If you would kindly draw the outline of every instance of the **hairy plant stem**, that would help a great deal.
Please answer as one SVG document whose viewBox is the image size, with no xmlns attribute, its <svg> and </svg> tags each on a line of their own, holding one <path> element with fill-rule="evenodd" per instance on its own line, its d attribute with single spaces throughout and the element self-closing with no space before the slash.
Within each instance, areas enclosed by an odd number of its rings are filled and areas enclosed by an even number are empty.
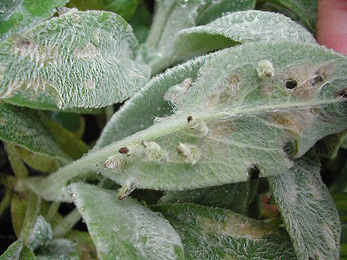
<svg viewBox="0 0 347 260">
<path fill-rule="evenodd" d="M 60 238 L 65 236 L 73 227 L 81 218 L 81 216 L 77 208 L 76 208 L 73 210 L 59 222 L 53 231 L 53 236 L 56 238 Z"/>
<path fill-rule="evenodd" d="M 111 144 L 97 151 L 90 153 L 78 160 L 61 168 L 58 171 L 43 179 L 32 180 L 23 184 L 28 186 L 38 194 L 47 200 L 60 201 L 72 201 L 66 186 L 69 180 L 77 177 L 83 179 L 110 156 L 116 154 L 120 148 L 130 143 L 140 143 L 144 140 L 149 140 L 178 131 L 182 131 L 183 126 L 186 124 L 186 119 L 189 114 L 186 114 L 182 114 L 177 118 L 172 118 L 172 120 L 168 120 L 163 123 L 159 123 L 133 135 Z M 206 121 L 219 119 L 230 118 L 234 116 L 247 115 L 254 115 L 266 112 L 276 111 L 282 109 L 288 110 L 293 109 L 300 110 L 333 103 L 340 102 L 340 100 L 314 100 L 310 102 L 303 102 L 283 103 L 253 107 L 236 108 L 229 112 L 221 112 L 199 115 L 200 118 Z"/>
</svg>

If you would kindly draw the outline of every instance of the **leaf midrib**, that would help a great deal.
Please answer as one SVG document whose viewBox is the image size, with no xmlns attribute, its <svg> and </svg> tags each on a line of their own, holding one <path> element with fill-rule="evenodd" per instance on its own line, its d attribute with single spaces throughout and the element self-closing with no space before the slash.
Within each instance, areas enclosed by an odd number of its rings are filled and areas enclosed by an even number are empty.
<svg viewBox="0 0 347 260">
<path fill-rule="evenodd" d="M 78 160 L 60 169 L 43 180 L 37 185 L 37 189 L 42 193 L 42 196 L 48 200 L 53 200 L 49 195 L 50 193 L 55 191 L 60 187 L 65 186 L 66 182 L 71 179 L 77 177 L 81 177 L 87 175 L 95 165 L 105 160 L 116 153 L 118 149 L 130 143 L 139 143 L 145 140 L 151 140 L 159 137 L 165 135 L 182 130 L 182 125 L 186 124 L 186 117 L 191 113 L 183 113 L 177 118 L 172 118 L 171 122 L 167 122 L 168 120 L 154 125 L 131 136 L 125 138 L 120 141 L 113 143 L 85 156 Z M 299 102 L 260 106 L 256 107 L 242 109 L 238 110 L 236 109 L 232 112 L 225 112 L 205 114 L 198 114 L 203 120 L 208 121 L 212 119 L 217 119 L 230 118 L 230 117 L 251 114 L 252 115 L 267 111 L 296 108 L 300 109 L 309 108 L 336 103 L 345 101 L 342 99 L 331 99 L 327 100 L 316 100 L 309 102 L 305 100 Z"/>
</svg>

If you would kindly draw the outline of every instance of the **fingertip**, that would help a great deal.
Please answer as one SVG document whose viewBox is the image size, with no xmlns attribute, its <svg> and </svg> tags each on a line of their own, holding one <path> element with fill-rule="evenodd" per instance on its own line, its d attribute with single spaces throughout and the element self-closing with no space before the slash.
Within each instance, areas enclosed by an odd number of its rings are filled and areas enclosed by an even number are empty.
<svg viewBox="0 0 347 260">
<path fill-rule="evenodd" d="M 317 39 L 318 43 L 332 49 L 345 55 L 347 55 L 347 0 L 318 0 L 317 28 Z"/>
</svg>

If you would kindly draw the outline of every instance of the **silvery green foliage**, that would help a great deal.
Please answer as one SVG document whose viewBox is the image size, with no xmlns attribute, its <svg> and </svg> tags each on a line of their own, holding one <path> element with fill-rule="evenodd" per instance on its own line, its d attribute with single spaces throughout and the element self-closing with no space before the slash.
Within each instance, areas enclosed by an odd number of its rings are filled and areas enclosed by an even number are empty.
<svg viewBox="0 0 347 260">
<path fill-rule="evenodd" d="M 214 21 L 204 26 L 194 27 L 182 30 L 178 33 L 174 48 L 175 55 L 172 59 L 181 59 L 194 56 L 222 46 L 227 46 L 250 41 L 272 40 L 277 41 L 284 40 L 290 40 L 315 44 L 315 40 L 311 34 L 302 27 L 283 15 L 268 12 L 252 11 L 242 11 L 227 15 Z M 160 117 L 172 113 L 170 108 L 162 97 L 168 88 L 172 86 L 181 83 L 185 78 L 183 76 L 189 73 L 190 78 L 195 79 L 196 75 L 193 71 L 197 71 L 204 60 L 211 56 L 205 56 L 175 67 L 168 73 L 160 75 L 152 80 L 134 96 L 113 116 L 104 129 L 93 150 L 98 149 L 102 147 L 136 132 L 144 129 L 153 124 L 153 117 Z M 146 114 L 142 113 L 138 113 L 139 110 L 148 112 Z M 173 73 L 176 77 L 170 77 Z"/>
<path fill-rule="evenodd" d="M 251 10 L 237 12 L 224 16 L 206 25 L 188 28 L 180 31 L 177 35 L 173 49 L 174 49 L 171 63 L 177 61 L 190 57 L 206 53 L 213 50 L 217 50 L 227 46 L 231 46 L 240 43 L 251 41 L 264 41 L 268 40 L 277 41 L 283 41 L 290 40 L 315 44 L 316 42 L 312 35 L 300 25 L 292 21 L 287 17 L 283 15 L 269 12 Z"/>
<path fill-rule="evenodd" d="M 248 218 L 225 209 L 213 208 L 185 203 L 180 204 L 172 204 L 153 206 L 152 210 L 161 212 L 166 217 L 175 228 L 181 237 L 184 247 L 185 259 L 270 259 L 268 260 L 281 259 L 285 260 L 292 259 L 296 259 L 293 247 L 286 232 L 279 227 L 267 224 L 263 222 Z"/>
<path fill-rule="evenodd" d="M 36 259 L 39 260 L 53 260 L 57 259 L 62 260 L 78 260 L 79 258 L 77 254 L 76 247 L 77 246 L 67 239 L 52 239 L 46 246 L 42 247 L 35 251 Z"/>
<path fill-rule="evenodd" d="M 163 98 L 169 88 L 178 85 L 188 78 L 195 80 L 198 76 L 199 70 L 203 63 L 212 56 L 208 55 L 197 58 L 167 70 L 165 74 L 160 74 L 149 81 L 150 82 L 130 99 L 125 104 L 121 109 L 114 114 L 103 130 L 99 139 L 93 149 L 93 151 L 97 150 L 114 142 L 122 139 L 135 133 L 145 129 L 154 124 L 154 118 L 162 117 L 173 114 L 173 109 L 169 102 Z"/>
<path fill-rule="evenodd" d="M 347 62 L 344 57 L 317 46 L 294 43 L 254 43 L 241 46 L 217 53 L 200 67 L 198 77 L 188 86 L 184 83 L 171 87 L 165 95 L 175 107 L 175 114 L 167 117 L 158 119 L 156 124 L 141 132 L 112 145 L 115 149 L 114 154 L 121 147 L 130 143 L 139 143 L 143 140 L 151 140 L 157 142 L 168 154 L 166 161 L 162 163 L 148 160 L 140 154 L 126 157 L 125 169 L 121 172 L 114 172 L 110 170 L 99 170 L 106 176 L 121 184 L 131 180 L 138 187 L 143 188 L 180 190 L 248 180 L 248 170 L 254 166 L 258 167 L 261 177 L 276 175 L 291 167 L 292 163 L 287 157 L 284 148 L 289 143 L 295 143 L 293 155 L 300 155 L 306 152 L 317 140 L 334 131 L 340 131 L 346 128 L 346 114 L 343 99 L 335 95 L 344 87 L 343 80 Z M 199 147 L 201 158 L 195 165 L 191 165 L 183 160 L 177 155 L 176 148 L 181 142 Z M 207 136 L 201 138 L 188 131 L 187 117 L 194 116 L 204 119 L 209 129 Z M 256 71 L 258 61 L 269 58 L 275 66 L 275 75 L 273 79 L 265 80 L 258 78 Z M 290 89 L 286 86 L 289 79 L 296 79 L 298 88 Z M 325 80 L 318 82 L 314 79 L 321 74 Z M 311 129 L 315 124 L 317 129 Z M 325 87 L 329 81 L 329 88 Z M 305 138 L 309 136 L 310 142 Z"/>
<path fill-rule="evenodd" d="M 277 206 L 281 213 L 295 249 L 298 259 L 339 259 L 340 240 L 341 226 L 338 213 L 329 191 L 321 179 L 319 161 L 315 158 L 308 157 L 304 156 L 297 160 L 291 169 L 278 176 L 268 178 Z"/>
<path fill-rule="evenodd" d="M 23 246 L 23 242 L 21 240 L 17 240 L 9 246 L 5 252 L 0 256 L 0 260 L 18 260 L 20 259 L 21 251 Z"/>
<path fill-rule="evenodd" d="M 180 30 L 198 25 L 205 24 L 221 16 L 226 12 L 231 12 L 243 10 L 253 9 L 255 4 L 255 0 L 236 0 L 232 1 L 226 0 L 217 1 L 211 0 L 193 0 L 189 1 L 183 0 L 168 0 L 164 1 L 156 1 L 156 10 L 150 32 L 145 45 L 147 49 L 143 54 L 143 58 L 151 65 L 153 74 L 155 74 L 166 68 L 167 66 L 171 65 L 169 56 L 174 55 L 173 49 L 176 36 Z"/>
<path fill-rule="evenodd" d="M 43 246 L 49 242 L 52 238 L 52 229 L 50 224 L 46 221 L 44 217 L 40 215 L 37 218 L 33 228 L 31 230 L 30 234 L 26 243 L 27 246 L 33 251 L 38 248 L 38 247 Z"/>
<path fill-rule="evenodd" d="M 64 5 L 69 0 L 49 0 L 51 1 L 43 0 L 4 0 L 0 2 L 0 42 L 6 38 L 10 33 L 19 33 L 24 31 L 44 21 L 52 16 L 56 12 L 56 8 Z"/>
<path fill-rule="evenodd" d="M 41 112 L 29 109 L 17 107 L 6 103 L 0 103 L 0 139 L 17 145 L 25 148 L 35 153 L 47 155 L 56 158 L 67 160 L 71 160 L 70 157 L 65 154 L 60 147 L 54 140 L 53 135 L 49 127 L 46 119 Z"/>
<path fill-rule="evenodd" d="M 159 201 L 160 204 L 170 203 L 185 202 L 194 203 L 207 206 L 213 207 L 217 207 L 229 209 L 236 213 L 246 215 L 249 206 L 254 196 L 257 186 L 257 181 L 247 181 L 236 183 L 223 185 L 184 191 L 168 191 Z"/>
<path fill-rule="evenodd" d="M 134 60 L 138 48 L 138 44 L 131 28 L 122 17 L 110 12 L 92 11 L 85 12 L 72 12 L 38 25 L 23 35 L 14 34 L 0 45 L 0 87 L 1 97 L 7 101 L 18 105 L 44 109 L 89 108 L 98 108 L 120 102 L 129 97 L 146 84 L 149 77 L 150 71 L 148 66 Z"/>
<path fill-rule="evenodd" d="M 299 16 L 303 23 L 311 32 L 315 32 L 316 30 L 316 25 L 317 9 L 318 1 L 314 0 L 270 0 L 281 5 L 287 8 L 294 13 Z"/>
<path fill-rule="evenodd" d="M 278 43 L 249 43 L 215 53 L 201 65 L 197 75 L 195 71 L 179 84 L 171 87 L 164 96 L 173 104 L 175 113 L 169 116 L 157 119 L 155 124 L 144 130 L 92 153 L 54 173 L 34 186 L 44 198 L 55 200 L 67 192 L 64 188 L 68 180 L 89 171 L 94 167 L 107 177 L 122 185 L 126 183 L 133 183 L 137 188 L 175 190 L 191 189 L 244 181 L 249 178 L 249 170 L 256 166 L 260 171 L 260 177 L 276 175 L 290 168 L 294 164 L 288 157 L 287 152 L 294 156 L 300 156 L 310 149 L 318 140 L 326 136 L 346 129 L 346 109 L 343 98 L 338 95 L 345 86 L 346 70 L 347 62 L 345 57 L 320 46 L 289 42 Z M 118 150 L 128 145 L 140 148 L 130 156 L 124 155 L 120 173 L 103 167 L 109 157 L 118 154 Z M 154 141 L 160 146 L 165 156 L 158 160 L 149 160 L 147 154 L 140 149 L 142 141 Z M 186 119 L 190 116 L 200 118 L 208 125 L 208 134 L 202 138 L 192 132 Z M 180 143 L 195 147 L 194 150 L 201 155 L 195 164 L 187 162 L 176 150 Z M 269 79 L 259 78 L 257 72 L 258 62 L 265 59 L 271 60 L 275 70 L 274 77 Z M 176 78 L 175 70 L 170 70 L 164 78 Z M 297 86 L 291 89 L 294 79 Z"/>
<path fill-rule="evenodd" d="M 167 220 L 131 199 L 127 197 L 124 201 L 117 200 L 117 196 L 114 192 L 100 188 L 96 186 L 82 183 L 76 183 L 69 186 L 71 190 L 74 201 L 88 227 L 89 232 L 96 246 L 99 258 L 102 259 L 182 259 L 183 255 L 183 250 L 181 240 L 177 233 Z"/>
</svg>

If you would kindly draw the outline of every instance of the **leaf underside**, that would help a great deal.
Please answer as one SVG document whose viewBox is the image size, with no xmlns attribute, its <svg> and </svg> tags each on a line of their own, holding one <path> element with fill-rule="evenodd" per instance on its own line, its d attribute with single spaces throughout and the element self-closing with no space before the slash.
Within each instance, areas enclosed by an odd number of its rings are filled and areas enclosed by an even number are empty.
<svg viewBox="0 0 347 260">
<path fill-rule="evenodd" d="M 316 141 L 329 134 L 344 130 L 347 125 L 345 100 L 337 95 L 345 86 L 346 59 L 321 47 L 290 42 L 286 43 L 259 43 L 245 44 L 207 57 L 200 67 L 197 78 L 194 72 L 188 89 L 184 84 L 172 86 L 166 93 L 166 98 L 173 103 L 175 114 L 157 119 L 155 124 L 147 129 L 108 147 L 108 152 L 113 146 L 115 155 L 118 149 L 130 143 L 140 144 L 142 140 L 157 142 L 167 155 L 163 163 L 134 155 L 126 158 L 124 168 L 121 172 L 116 172 L 100 167 L 100 172 L 120 184 L 130 181 L 140 188 L 177 190 L 211 186 L 248 180 L 249 170 L 255 167 L 260 170 L 260 177 L 276 175 L 290 168 L 293 164 L 286 153 L 299 157 L 314 145 Z M 180 142 L 196 146 L 201 153 L 200 160 L 194 165 L 184 162 L 175 151 Z M 209 130 L 207 135 L 201 138 L 187 131 L 187 116 L 194 116 L 204 120 Z M 256 75 L 257 62 L 264 59 L 270 59 L 275 68 L 275 76 L 268 80 L 263 80 Z M 287 84 L 294 80 L 297 85 L 294 89 L 287 88 Z M 175 78 L 175 69 L 165 76 Z M 186 65 L 194 68 L 193 62 Z"/>
<path fill-rule="evenodd" d="M 228 46 L 251 41 L 265 41 L 269 40 L 278 41 L 290 40 L 310 43 L 315 44 L 315 40 L 312 35 L 299 25 L 282 15 L 273 13 L 254 11 L 252 10 L 233 13 L 218 19 L 204 26 L 194 27 L 182 30 L 178 34 L 174 46 L 175 54 L 172 58 L 178 60 L 190 57 L 223 47 L 224 45 Z M 195 80 L 199 69 L 204 58 L 200 57 L 193 62 L 189 62 L 185 64 L 174 67 L 171 73 L 167 72 L 156 77 L 127 102 L 125 106 L 113 116 L 104 129 L 93 150 L 95 150 L 142 130 L 153 124 L 153 117 L 162 117 L 172 113 L 172 109 L 163 98 L 165 93 L 169 87 L 181 83 L 185 78 L 189 77 Z M 141 114 L 136 110 L 142 110 Z M 170 76 L 175 73 L 174 77 Z"/>
<path fill-rule="evenodd" d="M 18 105 L 36 108 L 53 110 L 75 108 L 98 108 L 120 102 L 129 97 L 142 87 L 149 78 L 150 70 L 148 66 L 134 60 L 138 44 L 130 26 L 119 16 L 110 12 L 88 11 L 67 14 L 50 20 L 35 27 L 22 35 L 16 34 L 11 36 L 0 45 L 0 89 L 1 97 L 7 101 Z"/>
</svg>

